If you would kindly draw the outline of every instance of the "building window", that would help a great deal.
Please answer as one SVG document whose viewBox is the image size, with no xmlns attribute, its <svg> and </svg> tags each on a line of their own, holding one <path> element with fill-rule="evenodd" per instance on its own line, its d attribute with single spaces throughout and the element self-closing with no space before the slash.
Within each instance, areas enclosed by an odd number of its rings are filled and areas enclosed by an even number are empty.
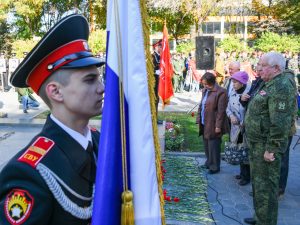
<svg viewBox="0 0 300 225">
<path fill-rule="evenodd" d="M 206 22 L 202 24 L 202 28 L 203 34 L 220 34 L 221 32 L 221 22 Z"/>
<path fill-rule="evenodd" d="M 236 23 L 237 22 L 226 22 L 225 21 L 224 26 L 225 33 L 229 33 L 233 34 L 231 33 L 238 34 L 243 34 L 244 32 L 245 26 L 244 28 L 244 23 L 240 22 Z"/>
</svg>

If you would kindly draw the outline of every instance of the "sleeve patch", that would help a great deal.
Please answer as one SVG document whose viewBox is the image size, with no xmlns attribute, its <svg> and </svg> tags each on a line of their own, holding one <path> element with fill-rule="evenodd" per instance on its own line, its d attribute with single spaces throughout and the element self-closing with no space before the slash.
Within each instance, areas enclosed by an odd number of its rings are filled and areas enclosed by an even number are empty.
<svg viewBox="0 0 300 225">
<path fill-rule="evenodd" d="M 35 168 L 44 156 L 48 153 L 55 143 L 51 140 L 47 138 L 43 137 L 38 137 L 36 141 L 20 156 L 18 160 L 19 162 L 23 162 L 28 164 L 34 168 Z"/>
<path fill-rule="evenodd" d="M 277 100 L 276 103 L 276 111 L 281 112 L 286 112 L 287 106 L 288 106 L 287 101 L 288 100 L 284 100 L 280 99 L 281 100 Z"/>
<path fill-rule="evenodd" d="M 7 196 L 6 198 L 4 208 L 5 206 L 5 215 L 10 224 L 17 225 L 22 224 L 27 220 L 31 213 L 33 206 L 34 202 L 34 198 L 26 191 L 21 189 L 13 189 Z"/>
</svg>

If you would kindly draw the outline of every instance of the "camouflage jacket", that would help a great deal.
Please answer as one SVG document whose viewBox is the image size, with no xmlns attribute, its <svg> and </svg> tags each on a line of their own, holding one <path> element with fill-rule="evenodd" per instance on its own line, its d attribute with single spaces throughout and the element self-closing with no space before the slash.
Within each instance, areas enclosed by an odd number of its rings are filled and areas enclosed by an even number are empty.
<svg viewBox="0 0 300 225">
<path fill-rule="evenodd" d="M 262 83 L 253 99 L 249 103 L 245 118 L 245 128 L 248 141 L 258 142 L 262 142 L 266 143 L 266 149 L 270 152 L 283 152 L 286 150 L 287 140 L 290 133 L 295 107 L 295 88 L 289 77 L 284 73 L 282 73 L 266 83 Z"/>
</svg>

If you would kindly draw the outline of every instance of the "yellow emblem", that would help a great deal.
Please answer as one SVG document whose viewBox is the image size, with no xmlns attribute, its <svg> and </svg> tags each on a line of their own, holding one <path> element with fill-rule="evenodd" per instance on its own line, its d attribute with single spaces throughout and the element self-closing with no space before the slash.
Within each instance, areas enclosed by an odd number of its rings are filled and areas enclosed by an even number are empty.
<svg viewBox="0 0 300 225">
<path fill-rule="evenodd" d="M 33 204 L 33 199 L 29 193 L 27 191 L 19 189 L 13 189 L 8 195 L 5 202 L 5 213 L 6 217 L 11 224 L 17 224 L 15 225 L 21 224 L 25 222 L 29 216 L 31 212 Z"/>
</svg>

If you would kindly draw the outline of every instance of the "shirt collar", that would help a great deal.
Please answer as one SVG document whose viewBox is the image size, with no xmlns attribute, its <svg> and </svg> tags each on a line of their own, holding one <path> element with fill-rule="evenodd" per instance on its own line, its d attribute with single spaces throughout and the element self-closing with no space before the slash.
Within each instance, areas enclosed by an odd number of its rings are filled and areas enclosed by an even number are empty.
<svg viewBox="0 0 300 225">
<path fill-rule="evenodd" d="M 75 140 L 85 149 L 87 149 L 89 141 L 93 142 L 92 141 L 91 133 L 90 128 L 89 130 L 86 126 L 85 135 L 83 135 L 80 133 L 68 127 L 61 122 L 52 114 L 51 113 L 50 117 L 54 122 L 66 132 Z"/>
</svg>

